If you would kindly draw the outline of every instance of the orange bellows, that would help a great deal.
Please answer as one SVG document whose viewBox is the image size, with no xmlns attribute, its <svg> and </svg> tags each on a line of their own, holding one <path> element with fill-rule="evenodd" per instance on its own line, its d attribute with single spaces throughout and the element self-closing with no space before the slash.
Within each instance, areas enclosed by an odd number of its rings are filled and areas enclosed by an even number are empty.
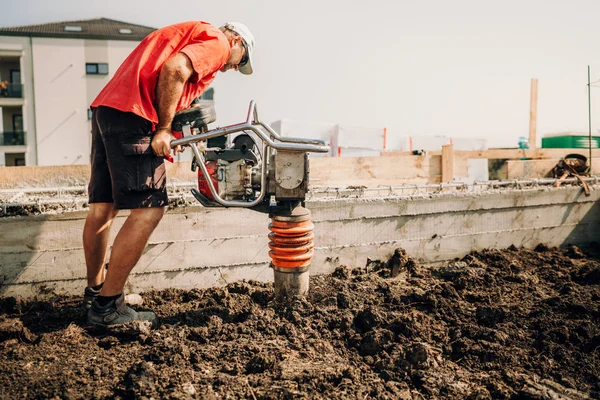
<svg viewBox="0 0 600 400">
<path fill-rule="evenodd" d="M 314 252 L 313 233 L 314 225 L 310 219 L 302 221 L 282 221 L 273 219 L 268 229 L 272 232 L 268 235 L 270 240 L 269 245 L 270 250 L 268 255 L 271 257 L 273 266 L 278 268 L 285 269 L 303 268 L 309 266 Z"/>
</svg>

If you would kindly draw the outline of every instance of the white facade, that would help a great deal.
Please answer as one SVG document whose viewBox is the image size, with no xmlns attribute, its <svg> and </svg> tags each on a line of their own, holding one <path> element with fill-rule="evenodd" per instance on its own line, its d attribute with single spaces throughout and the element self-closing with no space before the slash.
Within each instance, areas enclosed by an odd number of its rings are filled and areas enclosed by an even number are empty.
<svg viewBox="0 0 600 400">
<path fill-rule="evenodd" d="M 285 137 L 292 137 L 323 140 L 326 144 L 330 146 L 330 152 L 321 154 L 312 152 L 311 157 L 327 156 L 340 157 L 364 157 L 379 156 L 384 148 L 385 138 L 385 128 L 362 127 L 347 125 L 283 119 L 274 122 L 270 124 L 276 132 Z"/>
<path fill-rule="evenodd" d="M 385 128 L 373 127 L 365 127 L 339 124 L 337 127 L 337 149 L 335 154 L 344 157 L 378 157 L 384 149 L 386 138 L 386 132 Z"/>
<path fill-rule="evenodd" d="M 429 151 L 440 151 L 443 145 L 451 144 L 451 138 L 447 136 L 441 135 L 435 135 L 427 136 L 411 136 L 410 151 L 416 151 L 420 150 Z"/>
<path fill-rule="evenodd" d="M 286 119 L 278 120 L 270 124 L 274 131 L 284 137 L 323 140 L 326 144 L 330 146 L 330 153 L 311 153 L 311 157 L 333 156 L 337 147 L 337 125 L 328 123 L 301 121 Z"/>
<path fill-rule="evenodd" d="M 281 119 L 271 123 L 271 127 L 284 137 L 290 137 L 307 138 L 324 140 L 331 148 L 330 152 L 326 154 L 312 154 L 311 157 L 320 156 L 345 157 L 373 157 L 380 156 L 382 152 L 417 151 L 441 151 L 443 145 L 454 144 L 454 150 L 487 150 L 487 140 L 480 138 L 468 138 L 452 137 L 440 135 L 418 136 L 400 135 L 396 132 L 382 127 L 355 126 L 351 125 Z"/>
<path fill-rule="evenodd" d="M 456 137 L 452 137 L 451 140 L 454 150 L 463 150 L 467 151 L 474 150 L 487 150 L 488 148 L 487 143 L 487 139 L 483 138 L 472 138 Z"/>
<path fill-rule="evenodd" d="M 128 55 L 138 45 L 138 41 L 74 39 L 33 37 L 0 36 L 0 75 L 3 70 L 3 65 L 19 65 L 22 88 L 22 98 L 0 97 L 1 116 L 2 120 L 0 124 L 3 132 L 25 131 L 25 144 L 19 144 L 0 142 L 0 165 L 17 165 L 14 160 L 24 154 L 24 165 L 66 165 L 90 163 L 91 125 L 88 115 L 89 105 Z M 86 74 L 86 63 L 97 63 L 108 64 L 108 75 Z M 22 127 L 13 125 L 16 120 L 11 116 L 19 112 L 22 117 Z M 5 80 L 5 76 L 0 76 L 0 80 Z"/>
</svg>

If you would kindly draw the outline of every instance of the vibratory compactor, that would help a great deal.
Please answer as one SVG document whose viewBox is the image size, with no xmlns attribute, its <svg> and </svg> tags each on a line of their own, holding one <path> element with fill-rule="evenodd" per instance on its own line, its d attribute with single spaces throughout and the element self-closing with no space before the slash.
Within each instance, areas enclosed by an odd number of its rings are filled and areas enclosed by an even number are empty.
<svg viewBox="0 0 600 400">
<path fill-rule="evenodd" d="M 200 100 L 188 109 L 177 113 L 172 124 L 173 131 L 180 132 L 179 138 L 171 142 L 171 147 L 181 146 L 190 147 L 193 154 L 192 171 L 198 170 L 198 189 L 193 189 L 192 194 L 204 207 L 242 207 L 269 214 L 271 221 L 269 225 L 269 254 L 274 274 L 274 288 L 277 297 L 305 295 L 309 288 L 309 269 L 314 250 L 313 227 L 310 211 L 303 206 L 308 189 L 310 152 L 327 153 L 330 149 L 323 141 L 282 137 L 269 126 L 259 120 L 256 103 L 251 100 L 245 122 L 220 128 L 209 130 L 207 125 L 217 119 L 212 101 Z"/>
</svg>

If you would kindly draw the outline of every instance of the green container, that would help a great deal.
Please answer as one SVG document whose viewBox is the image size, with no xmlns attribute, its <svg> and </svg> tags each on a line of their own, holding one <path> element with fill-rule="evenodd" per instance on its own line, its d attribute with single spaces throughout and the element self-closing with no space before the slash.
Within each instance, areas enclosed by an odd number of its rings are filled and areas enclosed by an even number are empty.
<svg viewBox="0 0 600 400">
<path fill-rule="evenodd" d="M 548 135 L 542 138 L 542 148 L 590 148 L 590 139 L 588 135 L 580 134 L 562 134 L 560 135 Z M 592 148 L 600 148 L 600 136 L 592 136 L 591 145 Z"/>
</svg>

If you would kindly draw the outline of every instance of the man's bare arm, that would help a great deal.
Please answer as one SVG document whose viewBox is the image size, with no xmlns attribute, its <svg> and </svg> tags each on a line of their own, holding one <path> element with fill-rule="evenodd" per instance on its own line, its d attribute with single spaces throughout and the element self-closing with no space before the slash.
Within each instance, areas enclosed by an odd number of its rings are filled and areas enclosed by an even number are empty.
<svg viewBox="0 0 600 400">
<path fill-rule="evenodd" d="M 159 156 L 164 156 L 171 153 L 170 142 L 173 138 L 171 132 L 171 126 L 176 110 L 177 105 L 181 97 L 183 90 L 185 84 L 193 74 L 194 70 L 190 59 L 184 53 L 178 53 L 165 62 L 162 67 L 159 76 L 156 91 L 156 103 L 158 115 L 158 122 L 152 143 L 152 147 L 155 154 Z"/>
</svg>

